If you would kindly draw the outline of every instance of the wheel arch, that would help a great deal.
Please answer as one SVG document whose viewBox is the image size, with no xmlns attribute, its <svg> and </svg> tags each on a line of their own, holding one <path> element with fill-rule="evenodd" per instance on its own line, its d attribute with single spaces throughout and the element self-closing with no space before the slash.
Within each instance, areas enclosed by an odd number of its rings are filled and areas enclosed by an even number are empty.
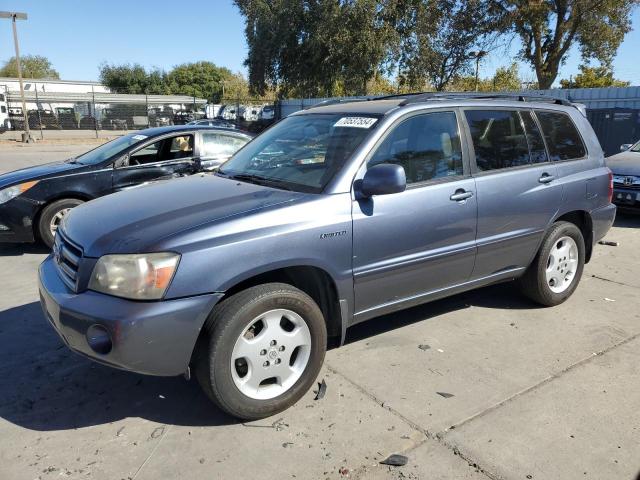
<svg viewBox="0 0 640 480">
<path fill-rule="evenodd" d="M 591 258 L 593 249 L 593 225 L 591 216 L 588 211 L 580 210 L 574 210 L 562 214 L 555 218 L 553 222 L 554 223 L 561 221 L 565 221 L 574 224 L 581 230 L 585 243 L 585 263 L 589 262 Z"/>
<path fill-rule="evenodd" d="M 73 199 L 80 200 L 84 202 L 92 200 L 94 197 L 82 192 L 71 191 L 73 192 L 59 192 L 43 201 L 39 206 L 37 211 L 33 217 L 32 226 L 34 238 L 40 238 L 38 227 L 43 210 L 52 203 L 64 199 Z"/>
<path fill-rule="evenodd" d="M 340 306 L 340 297 L 336 282 L 330 273 L 320 267 L 311 265 L 296 265 L 277 268 L 262 272 L 241 280 L 225 290 L 225 294 L 221 301 L 245 289 L 258 285 L 275 282 L 285 283 L 301 290 L 311 297 L 319 306 L 325 319 L 328 338 L 341 338 L 343 331 L 343 323 L 348 320 L 343 318 Z"/>
</svg>

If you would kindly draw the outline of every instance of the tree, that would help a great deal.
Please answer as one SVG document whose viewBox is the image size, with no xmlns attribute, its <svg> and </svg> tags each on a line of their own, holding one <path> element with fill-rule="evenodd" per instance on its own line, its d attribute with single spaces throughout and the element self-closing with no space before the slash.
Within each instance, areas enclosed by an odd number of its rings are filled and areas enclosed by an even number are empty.
<svg viewBox="0 0 640 480">
<path fill-rule="evenodd" d="M 582 64 L 584 65 L 580 65 L 580 73 L 574 78 L 560 80 L 561 88 L 565 89 L 572 88 L 588 88 L 611 87 L 626 87 L 630 85 L 630 82 L 615 79 L 613 72 L 608 66 L 604 65 L 596 67 L 592 67 Z"/>
<path fill-rule="evenodd" d="M 366 93 L 368 81 L 381 71 L 387 52 L 391 31 L 390 25 L 384 21 L 379 0 L 310 0 L 303 2 L 296 0 L 233 0 L 245 17 L 245 33 L 250 51 L 245 63 L 249 69 L 249 83 L 252 91 L 261 94 L 269 88 L 277 88 L 279 95 L 307 96 L 354 95 Z"/>
<path fill-rule="evenodd" d="M 569 50 L 573 45 L 577 45 L 585 62 L 592 57 L 608 67 L 625 35 L 631 29 L 630 12 L 639 0 L 490 0 L 493 6 L 501 15 L 504 28 L 509 28 L 520 37 L 522 44 L 520 56 L 534 67 L 541 90 L 551 88 L 558 74 L 559 68 L 566 60 Z"/>
<path fill-rule="evenodd" d="M 482 92 L 518 91 L 522 89 L 523 81 L 520 77 L 518 64 L 514 62 L 508 67 L 501 67 L 497 69 L 493 77 L 480 79 L 478 83 L 478 90 Z M 448 86 L 448 90 L 453 91 L 474 91 L 476 81 L 473 75 L 455 77 Z"/>
<path fill-rule="evenodd" d="M 166 73 L 158 69 L 153 69 L 149 72 L 142 66 L 138 64 L 111 65 L 103 63 L 100 67 L 100 81 L 112 91 L 116 93 L 131 94 L 165 94 L 170 93 L 166 85 Z"/>
<path fill-rule="evenodd" d="M 404 19 L 399 27 L 400 59 L 399 69 L 402 79 L 412 87 L 416 87 L 427 81 L 438 91 L 444 90 L 453 79 L 472 72 L 475 60 L 472 51 L 486 51 L 495 45 L 500 31 L 500 17 L 495 15 L 487 0 L 413 0 L 410 8 L 402 12 L 400 18 Z"/>
<path fill-rule="evenodd" d="M 174 67 L 166 76 L 166 83 L 168 88 L 171 93 L 200 97 L 217 101 L 222 97 L 222 81 L 231 77 L 232 75 L 231 71 L 226 68 L 216 66 L 213 62 L 201 61 L 202 62 L 187 63 Z"/>
<path fill-rule="evenodd" d="M 28 55 L 24 56 L 21 56 L 21 69 L 23 78 L 42 79 L 59 79 L 60 77 L 58 72 L 53 67 L 51 63 L 46 57 L 37 55 Z M 0 77 L 18 77 L 16 57 L 11 57 L 0 69 Z"/>
</svg>

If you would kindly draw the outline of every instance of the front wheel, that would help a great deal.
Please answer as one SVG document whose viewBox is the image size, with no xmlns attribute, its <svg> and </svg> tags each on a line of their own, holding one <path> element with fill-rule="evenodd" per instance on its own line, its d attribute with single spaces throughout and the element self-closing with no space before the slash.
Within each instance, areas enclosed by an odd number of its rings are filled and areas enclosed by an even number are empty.
<svg viewBox="0 0 640 480">
<path fill-rule="evenodd" d="M 246 420 L 260 419 L 285 410 L 299 400 L 311 387 L 321 368 L 326 350 L 326 325 L 322 312 L 312 298 L 298 289 L 283 283 L 271 283 L 249 288 L 227 299 L 215 307 L 205 325 L 195 358 L 195 374 L 203 390 L 216 405 L 230 415 Z"/>
<path fill-rule="evenodd" d="M 569 298 L 576 289 L 582 275 L 585 259 L 585 245 L 582 233 L 576 225 L 568 222 L 557 222 L 551 228 L 547 234 L 534 260 L 520 280 L 520 285 L 524 294 L 536 302 L 546 306 L 555 306 Z"/>
<path fill-rule="evenodd" d="M 44 244 L 51 248 L 53 246 L 55 234 L 61 222 L 66 214 L 73 208 L 83 203 L 83 200 L 68 198 L 55 201 L 45 207 L 40 215 L 38 225 L 38 231 L 40 238 Z"/>
</svg>

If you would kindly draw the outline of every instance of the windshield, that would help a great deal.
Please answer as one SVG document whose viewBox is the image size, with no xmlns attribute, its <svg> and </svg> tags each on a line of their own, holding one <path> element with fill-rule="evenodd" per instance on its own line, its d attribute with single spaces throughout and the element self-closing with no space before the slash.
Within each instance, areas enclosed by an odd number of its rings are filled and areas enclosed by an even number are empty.
<svg viewBox="0 0 640 480">
<path fill-rule="evenodd" d="M 122 136 L 104 144 L 77 157 L 76 157 L 75 161 L 85 165 L 94 165 L 106 160 L 122 152 L 129 147 L 146 139 L 147 136 L 139 134 L 131 134 Z"/>
<path fill-rule="evenodd" d="M 250 142 L 219 170 L 220 175 L 244 181 L 299 191 L 320 193 L 377 123 L 377 117 L 352 116 L 329 114 L 306 114 L 288 117 Z"/>
</svg>

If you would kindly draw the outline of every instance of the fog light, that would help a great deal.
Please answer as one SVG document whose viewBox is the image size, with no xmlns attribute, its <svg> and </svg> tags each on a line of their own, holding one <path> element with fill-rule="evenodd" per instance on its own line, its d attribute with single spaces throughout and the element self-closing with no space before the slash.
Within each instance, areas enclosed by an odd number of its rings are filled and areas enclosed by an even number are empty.
<svg viewBox="0 0 640 480">
<path fill-rule="evenodd" d="M 87 341 L 90 347 L 97 353 L 104 355 L 108 354 L 112 348 L 112 343 L 109 332 L 103 327 L 99 325 L 93 325 L 87 330 L 86 335 Z"/>
</svg>

